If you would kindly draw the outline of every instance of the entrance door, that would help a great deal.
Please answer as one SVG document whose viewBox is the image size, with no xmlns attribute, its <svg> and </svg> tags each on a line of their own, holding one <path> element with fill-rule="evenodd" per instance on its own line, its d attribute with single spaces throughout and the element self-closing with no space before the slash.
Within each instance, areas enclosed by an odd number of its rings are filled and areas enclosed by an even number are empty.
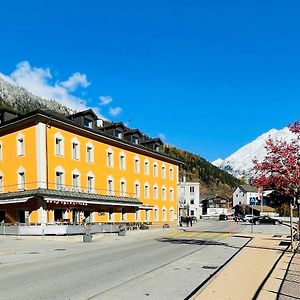
<svg viewBox="0 0 300 300">
<path fill-rule="evenodd" d="M 5 211 L 0 211 L 0 222 L 1 222 L 5 223 L 6 222 L 5 217 L 5 213 L 6 215 Z"/>
</svg>

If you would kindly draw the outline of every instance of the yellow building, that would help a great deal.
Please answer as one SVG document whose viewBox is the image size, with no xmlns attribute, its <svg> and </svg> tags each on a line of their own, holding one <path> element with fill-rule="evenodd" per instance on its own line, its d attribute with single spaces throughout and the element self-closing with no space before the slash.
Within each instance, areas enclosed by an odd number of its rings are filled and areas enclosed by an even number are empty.
<svg viewBox="0 0 300 300">
<path fill-rule="evenodd" d="M 22 116 L 7 110 L 0 110 L 0 222 L 34 224 L 54 224 L 58 222 L 65 222 L 74 224 L 83 222 L 96 223 L 122 222 L 131 223 L 143 222 L 160 225 L 164 224 L 177 225 L 177 189 L 179 161 L 160 152 L 162 144 L 161 139 L 146 139 L 139 130 L 126 128 L 122 123 L 103 124 L 102 120 L 97 118 L 92 110 L 87 110 L 68 117 L 48 110 L 37 110 Z"/>
</svg>

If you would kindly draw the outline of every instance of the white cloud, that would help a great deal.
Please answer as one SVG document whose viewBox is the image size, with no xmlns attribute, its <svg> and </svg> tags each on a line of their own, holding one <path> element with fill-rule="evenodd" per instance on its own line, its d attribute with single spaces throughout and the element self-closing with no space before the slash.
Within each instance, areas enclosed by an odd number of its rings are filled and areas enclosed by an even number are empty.
<svg viewBox="0 0 300 300">
<path fill-rule="evenodd" d="M 166 138 L 165 134 L 161 133 L 158 134 L 158 135 L 161 140 L 164 141 Z"/>
<path fill-rule="evenodd" d="M 87 81 L 87 77 L 86 74 L 82 74 L 78 72 L 74 73 L 69 77 L 67 81 L 61 82 L 60 85 L 71 91 L 75 91 L 79 86 L 81 86 L 85 88 L 89 86 L 90 84 L 91 83 Z"/>
<path fill-rule="evenodd" d="M 110 96 L 101 96 L 99 97 L 100 103 L 101 107 L 102 106 L 110 104 L 112 101 L 112 97 Z"/>
<path fill-rule="evenodd" d="M 115 117 L 115 116 L 119 115 L 122 111 L 122 108 L 120 107 L 114 107 L 116 108 L 111 108 L 109 109 L 109 113 L 110 115 Z"/>
<path fill-rule="evenodd" d="M 0 73 L 1 77 L 11 83 L 25 88 L 33 94 L 48 99 L 53 99 L 64 105 L 76 110 L 82 110 L 87 108 L 85 99 L 79 97 L 72 94 L 79 86 L 86 88 L 90 84 L 87 79 L 87 76 L 78 72 L 73 74 L 65 81 L 57 81 L 54 83 L 50 82 L 53 78 L 49 68 L 42 68 L 32 67 L 28 61 L 24 61 L 17 64 L 16 69 L 11 74 L 7 75 Z"/>
</svg>

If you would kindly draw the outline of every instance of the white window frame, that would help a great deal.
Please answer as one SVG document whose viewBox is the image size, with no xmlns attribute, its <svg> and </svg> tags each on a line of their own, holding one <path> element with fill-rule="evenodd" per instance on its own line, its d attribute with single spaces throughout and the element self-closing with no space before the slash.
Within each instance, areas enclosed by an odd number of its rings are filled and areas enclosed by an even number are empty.
<svg viewBox="0 0 300 300">
<path fill-rule="evenodd" d="M 64 138 L 62 134 L 58 132 L 54 135 L 54 154 L 57 156 L 64 156 Z M 60 142 L 59 149 L 57 147 L 57 140 L 61 141 Z"/>
<path fill-rule="evenodd" d="M 169 197 L 170 201 L 174 201 L 174 189 L 171 187 L 169 191 Z"/>
<path fill-rule="evenodd" d="M 137 156 L 135 156 L 134 159 L 134 172 L 136 173 L 140 173 L 140 158 Z"/>
<path fill-rule="evenodd" d="M 114 151 L 110 148 L 108 148 L 107 151 L 107 167 L 112 168 L 114 167 Z"/>
<path fill-rule="evenodd" d="M 25 138 L 24 134 L 18 134 L 17 139 L 16 137 L 17 149 L 17 156 L 24 156 L 25 154 Z"/>
<path fill-rule="evenodd" d="M 174 170 L 171 166 L 169 169 L 169 179 L 172 180 L 174 179 Z"/>
<path fill-rule="evenodd" d="M 159 210 L 157 206 L 155 206 L 154 209 L 154 221 L 158 221 L 159 219 Z"/>
<path fill-rule="evenodd" d="M 63 190 L 65 187 L 65 171 L 61 166 L 57 166 L 59 167 L 55 168 L 55 174 L 54 172 L 55 178 L 55 189 L 58 190 Z M 61 181 L 59 184 L 57 181 L 57 173 L 60 173 L 61 175 Z M 60 184 L 60 189 L 59 187 Z"/>
<path fill-rule="evenodd" d="M 4 192 L 3 191 L 4 183 L 3 185 L 4 179 L 4 177 L 2 172 L 0 170 L 0 193 Z"/>
<path fill-rule="evenodd" d="M 153 175 L 154 177 L 158 177 L 158 163 L 155 161 L 153 164 Z"/>
<path fill-rule="evenodd" d="M 144 162 L 144 175 L 149 175 L 149 173 L 150 163 L 148 159 L 145 159 Z"/>
<path fill-rule="evenodd" d="M 94 163 L 94 145 L 90 142 L 89 141 L 86 145 L 86 162 L 89 163 Z"/>
<path fill-rule="evenodd" d="M 0 142 L 0 161 L 4 160 L 3 159 L 3 144 L 1 140 Z"/>
<path fill-rule="evenodd" d="M 134 183 L 134 194 L 136 197 L 140 197 L 140 183 L 137 179 Z"/>
<path fill-rule="evenodd" d="M 120 170 L 126 170 L 126 156 L 124 152 L 122 151 L 119 155 L 119 164 Z"/>
<path fill-rule="evenodd" d="M 145 199 L 149 199 L 150 195 L 150 185 L 146 182 L 144 185 L 144 197 Z"/>
<path fill-rule="evenodd" d="M 114 179 L 111 175 L 107 177 L 107 194 L 110 195 L 114 195 Z M 111 183 L 111 187 L 110 185 Z"/>
<path fill-rule="evenodd" d="M 164 186 L 162 186 L 162 200 L 164 200 L 165 202 L 166 198 L 166 187 Z"/>
<path fill-rule="evenodd" d="M 80 160 L 80 141 L 79 143 L 78 139 L 74 138 L 71 141 L 71 155 L 73 160 Z M 75 149 L 74 150 L 73 146 L 76 145 Z"/>
<path fill-rule="evenodd" d="M 159 191 L 158 186 L 156 183 L 153 187 L 153 197 L 156 201 L 158 199 Z"/>
<path fill-rule="evenodd" d="M 86 187 L 87 193 L 94 193 L 95 183 L 95 176 L 92 172 L 88 172 L 86 177 L 87 183 Z"/>
<path fill-rule="evenodd" d="M 72 176 L 71 181 L 72 179 L 72 190 L 76 191 L 80 191 L 81 185 L 81 176 L 80 172 L 76 169 L 72 171 L 72 175 L 70 176 Z M 74 175 L 76 176 L 77 180 L 78 180 L 77 185 L 74 185 Z"/>
<path fill-rule="evenodd" d="M 120 181 L 120 196 L 126 196 L 126 181 L 123 177 Z"/>
<path fill-rule="evenodd" d="M 136 221 L 140 220 L 141 216 L 141 215 L 140 211 L 141 213 L 140 209 L 136 209 L 135 214 L 135 219 Z"/>
<path fill-rule="evenodd" d="M 162 220 L 165 221 L 167 220 L 167 212 L 166 207 L 163 207 L 162 210 Z"/>
<path fill-rule="evenodd" d="M 166 179 L 166 166 L 163 164 L 161 168 L 161 175 L 162 179 Z"/>
</svg>

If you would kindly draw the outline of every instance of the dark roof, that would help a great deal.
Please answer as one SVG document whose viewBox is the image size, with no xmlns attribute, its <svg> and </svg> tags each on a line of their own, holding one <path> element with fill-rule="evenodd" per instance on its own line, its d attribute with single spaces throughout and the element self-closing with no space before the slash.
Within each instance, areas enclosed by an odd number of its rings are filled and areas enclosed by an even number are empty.
<svg viewBox="0 0 300 300">
<path fill-rule="evenodd" d="M 106 139 L 108 142 L 110 141 L 120 145 L 120 144 L 125 145 L 130 147 L 144 152 L 151 153 L 152 155 L 167 159 L 178 164 L 183 164 L 183 162 L 166 154 L 158 152 L 154 150 L 144 146 L 140 144 L 135 144 L 128 141 L 124 139 L 120 139 L 112 136 L 101 130 L 101 128 L 95 130 L 91 128 L 86 127 L 81 124 L 79 124 L 74 121 L 70 119 L 65 115 L 46 109 L 37 109 L 26 114 L 22 115 L 0 124 L 2 134 L 4 134 L 4 128 L 10 129 L 12 125 L 21 123 L 22 122 L 30 122 L 35 121 L 34 118 L 43 118 L 48 119 L 44 122 L 50 125 L 52 121 L 65 124 L 84 131 L 84 132 L 88 132 L 93 135 L 99 136 Z M 125 124 L 121 123 L 113 123 L 116 124 Z M 152 140 L 160 140 L 159 138 Z"/>
<path fill-rule="evenodd" d="M 80 116 L 84 116 L 89 114 L 93 116 L 95 118 L 93 119 L 98 119 L 98 117 L 94 112 L 92 109 L 89 109 L 82 111 L 69 116 L 68 118 L 72 119 L 77 117 Z"/>
<path fill-rule="evenodd" d="M 242 191 L 246 193 L 247 192 L 257 192 L 257 188 L 251 185 L 247 184 L 245 185 L 240 185 L 239 187 Z"/>
<path fill-rule="evenodd" d="M 154 143 L 158 142 L 159 143 L 162 145 L 163 143 L 160 138 L 152 138 L 154 139 L 149 139 L 142 141 L 141 140 L 141 144 L 145 144 Z"/>
<path fill-rule="evenodd" d="M 116 123 L 112 123 L 105 126 L 101 127 L 101 130 L 105 130 L 113 128 L 122 127 L 124 130 L 126 127 L 122 122 L 118 122 Z"/>
<path fill-rule="evenodd" d="M 102 195 L 91 193 L 87 193 L 71 191 L 63 191 L 47 189 L 43 189 L 39 188 L 41 189 L 27 190 L 14 192 L 4 193 L 0 194 L 0 201 L 3 200 L 28 197 L 39 197 L 44 198 L 42 197 L 54 198 L 74 200 L 89 201 L 98 202 L 96 201 L 103 202 L 107 202 L 108 204 L 111 202 L 123 204 L 131 204 L 142 205 L 142 202 L 136 198 L 128 197 L 121 197 L 106 195 Z"/>
<path fill-rule="evenodd" d="M 222 199 L 223 200 L 230 201 L 230 199 L 229 198 L 217 195 L 207 195 L 209 196 L 205 196 L 200 199 L 200 202 L 210 200 Z"/>
<path fill-rule="evenodd" d="M 141 137 L 142 135 L 142 134 L 140 130 L 138 129 L 129 129 L 125 131 L 124 134 L 124 135 L 135 134 L 136 133 L 140 135 Z"/>
</svg>

